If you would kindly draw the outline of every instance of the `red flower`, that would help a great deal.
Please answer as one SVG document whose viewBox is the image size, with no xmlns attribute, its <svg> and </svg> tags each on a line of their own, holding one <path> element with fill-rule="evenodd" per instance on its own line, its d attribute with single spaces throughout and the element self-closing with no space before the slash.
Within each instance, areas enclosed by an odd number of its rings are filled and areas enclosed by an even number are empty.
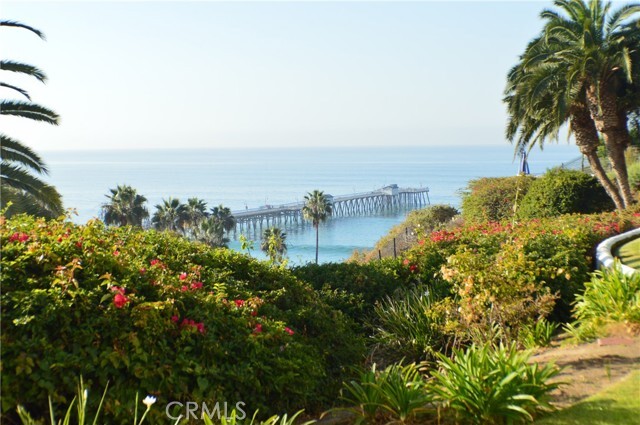
<svg viewBox="0 0 640 425">
<path fill-rule="evenodd" d="M 184 284 L 181 288 L 181 289 L 182 292 L 186 292 L 188 289 L 189 288 L 185 285 Z"/>
<path fill-rule="evenodd" d="M 235 301 L 236 307 L 240 308 L 244 306 L 245 302 L 244 300 L 236 299 Z"/>
<path fill-rule="evenodd" d="M 120 254 L 121 253 L 117 250 L 116 249 L 113 253 L 114 256 L 119 256 Z"/>
<path fill-rule="evenodd" d="M 205 328 L 203 323 L 201 322 L 199 323 L 197 323 L 196 326 L 197 330 L 202 334 L 206 333 L 205 332 Z"/>
<path fill-rule="evenodd" d="M 153 266 L 158 265 L 160 262 L 161 261 L 157 259 L 153 259 L 150 261 L 150 265 Z"/>
<path fill-rule="evenodd" d="M 257 324 L 254 329 L 253 332 L 253 333 L 258 334 L 262 332 L 262 326 L 261 324 Z"/>
<path fill-rule="evenodd" d="M 179 317 L 177 315 L 173 315 L 171 318 L 172 322 L 177 323 L 179 321 Z"/>
<path fill-rule="evenodd" d="M 29 236 L 25 233 L 19 232 L 21 233 L 16 232 L 10 236 L 9 241 L 12 242 L 18 241 L 22 243 L 23 243 L 29 240 Z"/>
<path fill-rule="evenodd" d="M 417 270 L 417 266 L 415 265 L 411 265 L 409 268 L 409 269 L 411 272 L 415 272 Z"/>
<path fill-rule="evenodd" d="M 252 311 L 251 312 L 251 316 L 256 317 L 258 313 L 256 312 L 258 311 L 254 310 Z"/>
<path fill-rule="evenodd" d="M 81 241 L 77 241 L 76 243 L 76 247 L 81 249 L 82 247 L 82 243 Z"/>
<path fill-rule="evenodd" d="M 116 293 L 116 294 L 113 299 L 113 302 L 116 308 L 121 308 L 125 306 L 130 300 L 124 295 L 121 293 Z"/>
<path fill-rule="evenodd" d="M 115 292 L 119 294 L 124 295 L 125 291 L 125 289 L 117 286 L 113 286 L 109 289 L 113 292 Z"/>
<path fill-rule="evenodd" d="M 179 279 L 181 280 L 185 280 L 187 277 L 187 273 L 184 273 L 184 272 L 180 274 Z"/>
<path fill-rule="evenodd" d="M 57 242 L 62 242 L 63 238 L 61 236 L 57 238 Z"/>
<path fill-rule="evenodd" d="M 294 331 L 288 327 L 285 327 L 284 331 L 285 329 L 285 333 L 286 332 L 290 335 L 294 335 Z"/>
<path fill-rule="evenodd" d="M 203 287 L 203 283 L 201 282 L 193 282 L 191 285 L 191 289 L 194 290 L 201 289 Z"/>
<path fill-rule="evenodd" d="M 408 265 L 409 263 L 409 259 L 404 259 L 403 263 L 404 265 Z"/>
</svg>

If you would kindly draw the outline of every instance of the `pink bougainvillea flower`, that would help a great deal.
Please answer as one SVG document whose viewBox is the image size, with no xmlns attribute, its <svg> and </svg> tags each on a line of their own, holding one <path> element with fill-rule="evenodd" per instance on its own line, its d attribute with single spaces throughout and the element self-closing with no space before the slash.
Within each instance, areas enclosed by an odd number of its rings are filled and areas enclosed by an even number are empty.
<svg viewBox="0 0 640 425">
<path fill-rule="evenodd" d="M 285 333 L 286 332 L 290 335 L 294 335 L 294 331 L 288 327 L 285 327 L 284 331 L 285 329 Z"/>
<path fill-rule="evenodd" d="M 113 292 L 115 292 L 119 294 L 124 295 L 125 291 L 125 289 L 118 286 L 113 286 L 109 289 Z"/>
<path fill-rule="evenodd" d="M 29 240 L 29 236 L 25 233 L 20 232 L 16 232 L 10 236 L 9 241 L 12 242 L 18 241 L 23 243 L 28 241 Z"/>
<path fill-rule="evenodd" d="M 116 308 L 121 308 L 125 306 L 130 300 L 122 293 L 116 293 L 116 294 L 113 299 L 113 302 Z"/>
<path fill-rule="evenodd" d="M 180 274 L 179 277 L 180 280 L 185 280 L 187 277 L 187 273 L 184 272 Z"/>
<path fill-rule="evenodd" d="M 205 327 L 203 323 L 201 322 L 196 324 L 196 327 L 199 333 L 203 334 L 205 333 Z"/>
<path fill-rule="evenodd" d="M 181 288 L 181 289 L 182 292 L 186 292 L 188 289 L 189 288 L 185 285 L 184 284 Z"/>
<path fill-rule="evenodd" d="M 258 334 L 262 332 L 262 326 L 261 324 L 257 324 L 254 329 L 253 332 L 253 333 Z"/>
<path fill-rule="evenodd" d="M 193 282 L 190 286 L 192 290 L 194 290 L 201 289 L 203 287 L 203 283 L 201 282 Z"/>
<path fill-rule="evenodd" d="M 245 302 L 245 301 L 240 299 L 236 299 L 235 301 L 236 307 L 240 308 L 244 306 Z"/>
</svg>

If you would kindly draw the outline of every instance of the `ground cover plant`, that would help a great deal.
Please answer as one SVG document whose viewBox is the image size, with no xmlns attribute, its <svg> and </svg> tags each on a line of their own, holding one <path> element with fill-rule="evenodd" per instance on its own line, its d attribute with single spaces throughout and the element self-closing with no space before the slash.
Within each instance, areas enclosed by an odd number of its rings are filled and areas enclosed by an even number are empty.
<svg viewBox="0 0 640 425">
<path fill-rule="evenodd" d="M 350 318 L 325 304 L 312 288 L 286 271 L 229 250 L 216 250 L 167 233 L 130 228 L 107 228 L 96 219 L 81 227 L 62 220 L 46 221 L 24 216 L 1 221 L 0 240 L 2 247 L 2 354 L 3 358 L 2 401 L 3 418 L 9 420 L 19 403 L 31 412 L 47 412 L 47 397 L 51 395 L 54 406 L 70 402 L 80 375 L 94 388 L 103 388 L 110 382 L 110 395 L 102 410 L 116 423 L 131 414 L 121 402 L 133 399 L 136 391 L 147 392 L 162 401 L 195 399 L 240 400 L 265 415 L 304 408 L 317 409 L 334 400 L 352 365 L 360 363 L 365 347 Z"/>
</svg>

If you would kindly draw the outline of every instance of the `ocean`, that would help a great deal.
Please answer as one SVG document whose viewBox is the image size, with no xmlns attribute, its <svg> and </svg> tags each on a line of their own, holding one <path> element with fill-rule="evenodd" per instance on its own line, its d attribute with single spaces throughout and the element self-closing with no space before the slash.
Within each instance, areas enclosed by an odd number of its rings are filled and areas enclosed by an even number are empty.
<svg viewBox="0 0 640 425">
<path fill-rule="evenodd" d="M 511 176 L 517 173 L 519 161 L 513 161 L 513 149 L 511 145 L 499 146 L 359 148 L 338 148 L 166 150 L 54 151 L 40 152 L 50 169 L 49 181 L 61 192 L 66 208 L 75 208 L 77 215 L 72 219 L 79 224 L 99 215 L 101 205 L 107 201 L 106 194 L 117 185 L 130 184 L 149 200 L 148 207 L 151 215 L 163 198 L 174 197 L 184 202 L 191 197 L 203 198 L 212 207 L 221 204 L 234 210 L 301 201 L 306 193 L 318 189 L 333 195 L 343 195 L 374 190 L 393 183 L 403 187 L 428 187 L 430 202 L 460 205 L 459 193 L 471 179 L 487 176 Z M 407 211 L 360 217 L 332 218 L 320 226 L 320 262 L 342 262 L 356 250 L 370 249 L 392 227 L 403 220 Z M 315 252 L 315 232 L 309 224 L 286 229 L 289 261 L 294 265 L 314 260 Z M 536 149 L 530 154 L 529 162 L 532 174 L 543 173 L 546 169 L 580 157 L 577 148 L 571 144 L 547 145 L 543 151 Z M 231 240 L 230 248 L 240 250 L 239 241 Z M 262 258 L 257 240 L 254 255 Z M 257 235 L 248 234 L 250 239 L 258 239 Z"/>
</svg>

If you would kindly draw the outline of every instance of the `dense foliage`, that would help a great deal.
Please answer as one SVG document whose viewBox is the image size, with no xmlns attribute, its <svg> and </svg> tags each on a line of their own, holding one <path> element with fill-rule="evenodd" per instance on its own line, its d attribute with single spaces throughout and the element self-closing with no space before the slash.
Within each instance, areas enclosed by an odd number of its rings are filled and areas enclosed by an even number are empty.
<svg viewBox="0 0 640 425">
<path fill-rule="evenodd" d="M 478 225 L 473 224 L 435 232 L 425 236 L 416 247 L 406 253 L 404 263 L 419 282 L 438 282 L 443 279 L 450 283 L 452 292 L 460 306 L 460 326 L 464 329 L 490 326 L 490 322 L 502 324 L 505 331 L 516 330 L 521 325 L 538 319 L 551 309 L 550 318 L 563 321 L 569 320 L 572 302 L 591 272 L 593 250 L 598 242 L 607 237 L 640 225 L 640 212 L 625 211 L 590 215 L 566 215 L 558 218 L 534 219 L 511 224 L 491 222 Z M 558 297 L 554 304 L 552 297 Z"/>
<path fill-rule="evenodd" d="M 479 223 L 489 221 L 499 221 L 507 219 L 511 219 L 514 215 L 514 206 L 523 198 L 534 179 L 533 177 L 521 175 L 522 176 L 495 178 L 482 178 L 470 181 L 467 188 L 462 194 L 462 215 L 467 223 Z"/>
<path fill-rule="evenodd" d="M 548 411 L 552 409 L 548 402 L 549 392 L 558 387 L 558 383 L 551 383 L 550 380 L 558 374 L 559 370 L 551 365 L 542 366 L 528 363 L 529 356 L 528 352 L 519 352 L 515 344 L 495 346 L 487 344 L 481 346 L 472 345 L 466 351 L 456 350 L 452 358 L 440 355 L 439 371 L 434 374 L 433 390 L 437 395 L 436 399 L 452 411 L 457 419 L 456 423 L 469 424 L 505 424 L 518 423 L 524 420 L 532 421 L 536 413 Z"/>
<path fill-rule="evenodd" d="M 629 275 L 624 274 L 618 267 L 613 269 L 594 272 L 590 280 L 586 282 L 584 292 L 576 297 L 575 310 L 574 315 L 577 321 L 568 327 L 577 339 L 588 339 L 601 333 L 601 328 L 605 325 L 613 323 L 624 323 L 636 326 L 640 324 L 640 273 Z"/>
<path fill-rule="evenodd" d="M 355 263 L 342 263 L 308 264 L 291 268 L 291 272 L 300 279 L 311 284 L 329 304 L 343 312 L 360 323 L 368 322 L 373 315 L 373 311 L 376 303 L 397 293 L 404 288 L 410 288 L 414 286 L 416 281 L 414 274 L 402 264 L 401 260 L 384 259 L 380 261 L 361 264 Z"/>
<path fill-rule="evenodd" d="M 552 217 L 564 214 L 573 213 L 589 214 L 613 210 L 615 206 L 598 180 L 590 175 L 580 171 L 554 169 L 537 178 L 531 183 L 527 192 L 519 206 L 517 213 L 519 218 L 533 218 Z"/>
<path fill-rule="evenodd" d="M 286 272 L 229 250 L 215 250 L 170 234 L 127 227 L 107 228 L 97 220 L 80 227 L 64 221 L 47 221 L 21 216 L 2 222 L 0 241 L 2 248 L 2 410 L 5 417 L 20 403 L 33 412 L 45 412 L 47 396 L 52 394 L 55 404 L 69 402 L 80 374 L 94 388 L 104 388 L 109 380 L 111 390 L 104 411 L 109 417 L 124 418 L 131 414 L 118 401 L 132 400 L 137 390 L 155 395 L 164 403 L 173 400 L 243 400 L 250 410 L 258 409 L 265 414 L 303 408 L 314 409 L 333 400 L 350 366 L 359 363 L 365 347 L 349 319 L 321 301 L 313 289 Z"/>
</svg>

